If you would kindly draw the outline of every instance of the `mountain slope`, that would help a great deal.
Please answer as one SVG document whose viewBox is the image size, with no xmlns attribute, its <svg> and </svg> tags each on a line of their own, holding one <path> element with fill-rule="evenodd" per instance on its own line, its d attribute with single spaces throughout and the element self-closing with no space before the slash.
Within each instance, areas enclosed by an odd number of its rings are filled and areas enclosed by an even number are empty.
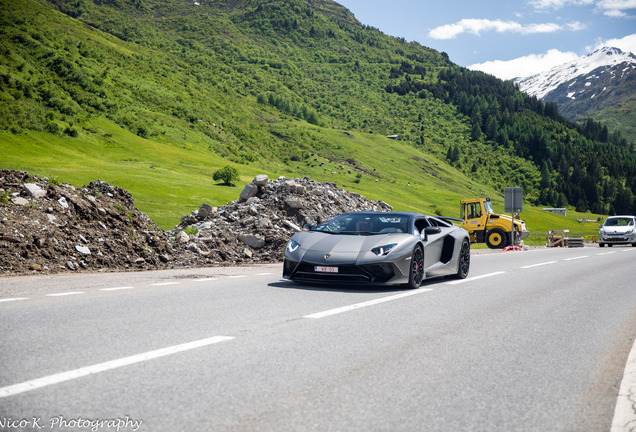
<svg viewBox="0 0 636 432">
<path fill-rule="evenodd" d="M 244 182 L 260 172 L 335 181 L 372 198 L 390 201 L 395 208 L 456 213 L 457 199 L 483 192 L 491 196 L 511 185 L 523 186 L 526 198 L 533 204 L 570 205 L 600 213 L 634 206 L 636 160 L 627 142 L 591 133 L 598 125 L 582 128 L 560 117 L 554 110 L 502 81 L 457 67 L 435 50 L 387 36 L 358 22 L 348 10 L 329 0 L 249 0 L 201 1 L 117 0 L 110 1 L 64 0 L 22 2 L 0 0 L 0 46 L 4 53 L 0 65 L 0 143 L 4 168 L 27 169 L 40 176 L 64 175 L 67 181 L 87 183 L 97 177 L 133 192 L 143 210 L 165 228 L 178 221 L 185 205 L 195 208 L 205 201 L 223 205 L 239 193 L 211 182 L 211 172 L 229 163 L 238 168 Z M 385 138 L 398 134 L 401 142 Z"/>
<path fill-rule="evenodd" d="M 604 121 L 612 129 L 619 129 L 632 139 L 636 138 L 636 55 L 624 52 L 617 48 L 604 47 L 574 62 L 555 67 L 545 72 L 528 77 L 515 80 L 522 90 L 547 102 L 557 103 L 561 114 L 573 120 L 582 120 L 589 117 Z"/>
</svg>

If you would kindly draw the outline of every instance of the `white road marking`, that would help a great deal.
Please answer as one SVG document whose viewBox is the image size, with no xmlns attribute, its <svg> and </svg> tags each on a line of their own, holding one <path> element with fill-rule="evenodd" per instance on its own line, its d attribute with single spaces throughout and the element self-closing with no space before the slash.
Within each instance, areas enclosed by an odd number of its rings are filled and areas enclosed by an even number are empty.
<svg viewBox="0 0 636 432">
<path fill-rule="evenodd" d="M 610 432 L 628 432 L 636 430 L 636 339 L 629 354 L 619 391 L 613 419 Z"/>
<path fill-rule="evenodd" d="M 11 396 L 37 389 L 90 375 L 145 361 L 181 352 L 234 339 L 233 337 L 219 336 L 208 338 L 195 341 L 179 345 L 172 346 L 127 357 L 101 363 L 61 373 L 47 376 L 17 384 L 0 388 L 0 398 Z"/>
<path fill-rule="evenodd" d="M 501 271 L 497 272 L 481 275 L 468 278 L 464 279 L 460 279 L 448 282 L 446 284 L 454 285 L 469 282 L 480 279 L 494 276 L 506 273 L 505 271 Z"/>
<path fill-rule="evenodd" d="M 433 289 L 421 288 L 390 296 L 351 305 L 324 311 L 304 316 L 304 318 L 318 319 L 333 315 L 342 313 L 357 309 L 391 301 L 426 292 L 433 291 Z"/>
<path fill-rule="evenodd" d="M 68 292 L 45 294 L 48 297 L 58 297 L 85 294 L 83 291 L 74 291 L 72 292 Z M 132 286 L 120 286 L 118 287 L 100 288 L 99 291 L 109 292 L 134 289 L 136 288 Z M 10 298 L 0 299 L 0 303 L 6 303 L 16 301 L 27 300 L 30 298 L 24 297 L 17 297 L 15 298 Z M 219 280 L 219 277 L 207 277 L 209 278 L 192 279 L 193 282 L 206 282 Z M 151 286 L 162 286 L 177 285 L 181 282 L 160 282 L 151 284 Z M 231 275 L 224 277 L 228 278 L 244 278 L 248 275 Z M 270 272 L 256 273 L 255 276 L 265 276 L 275 274 Z"/>
<path fill-rule="evenodd" d="M 576 256 L 578 257 L 567 258 L 562 261 L 570 261 L 579 259 L 588 258 L 590 257 L 588 256 Z"/>
<path fill-rule="evenodd" d="M 540 263 L 521 267 L 522 269 L 526 269 L 536 267 L 548 265 L 550 265 L 558 262 L 556 261 L 550 261 L 548 262 Z"/>
<path fill-rule="evenodd" d="M 114 291 L 123 290 L 134 289 L 134 287 L 130 286 L 121 286 L 121 287 L 103 288 L 99 290 L 102 291 Z"/>
<path fill-rule="evenodd" d="M 599 257 L 601 255 L 608 255 L 616 253 L 615 251 L 611 251 L 613 252 L 609 252 L 599 253 Z"/>
</svg>

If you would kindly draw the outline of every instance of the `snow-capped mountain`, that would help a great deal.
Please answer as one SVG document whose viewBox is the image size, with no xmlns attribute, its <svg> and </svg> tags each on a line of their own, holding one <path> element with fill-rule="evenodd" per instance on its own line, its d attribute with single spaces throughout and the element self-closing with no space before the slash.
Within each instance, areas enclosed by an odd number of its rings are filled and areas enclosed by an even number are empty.
<svg viewBox="0 0 636 432">
<path fill-rule="evenodd" d="M 546 97 L 564 85 L 568 86 L 566 92 L 569 99 L 575 99 L 583 93 L 588 93 L 584 96 L 595 97 L 585 89 L 593 85 L 595 81 L 604 78 L 614 79 L 623 77 L 636 69 L 636 56 L 631 53 L 626 53 L 617 48 L 604 47 L 571 63 L 567 63 L 538 74 L 523 78 L 514 78 L 514 82 L 519 84 L 521 90 L 540 99 L 546 100 Z"/>
<path fill-rule="evenodd" d="M 525 78 L 518 78 L 512 81 L 519 84 L 521 90 L 546 102 L 556 103 L 560 114 L 575 121 L 591 118 L 605 123 L 613 130 L 619 131 L 632 142 L 636 142 L 636 56 L 632 53 L 626 53 L 617 48 L 606 47 L 596 51 L 571 63 L 567 63 L 553 68 L 545 72 Z"/>
</svg>

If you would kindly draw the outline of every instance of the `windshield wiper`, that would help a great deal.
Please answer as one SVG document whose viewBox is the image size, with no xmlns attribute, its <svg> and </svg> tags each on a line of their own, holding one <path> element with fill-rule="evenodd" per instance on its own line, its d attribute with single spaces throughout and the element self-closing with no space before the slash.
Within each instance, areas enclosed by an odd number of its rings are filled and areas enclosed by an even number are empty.
<svg viewBox="0 0 636 432">
<path fill-rule="evenodd" d="M 365 231 L 339 231 L 341 232 L 337 232 L 337 234 L 357 235 L 362 235 L 366 236 L 378 234 L 378 233 L 371 232 Z"/>
<path fill-rule="evenodd" d="M 333 231 L 311 230 L 309 231 L 314 231 L 331 234 L 338 235 L 358 235 L 367 236 L 380 234 L 381 233 L 362 231 Z"/>
</svg>

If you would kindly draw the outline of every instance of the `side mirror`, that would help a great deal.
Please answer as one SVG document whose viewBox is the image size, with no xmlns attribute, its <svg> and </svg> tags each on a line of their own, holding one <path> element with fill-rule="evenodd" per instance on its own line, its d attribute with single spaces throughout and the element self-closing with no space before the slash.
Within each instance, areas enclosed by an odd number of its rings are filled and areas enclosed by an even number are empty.
<svg viewBox="0 0 636 432">
<path fill-rule="evenodd" d="M 426 227 L 425 230 L 426 235 L 437 234 L 441 233 L 441 228 L 439 227 L 434 227 L 428 226 L 430 227 Z"/>
<path fill-rule="evenodd" d="M 420 237 L 423 241 L 424 240 L 430 235 L 434 234 L 438 234 L 442 231 L 440 227 L 434 227 L 430 226 L 425 228 L 423 232 L 421 232 Z"/>
</svg>

